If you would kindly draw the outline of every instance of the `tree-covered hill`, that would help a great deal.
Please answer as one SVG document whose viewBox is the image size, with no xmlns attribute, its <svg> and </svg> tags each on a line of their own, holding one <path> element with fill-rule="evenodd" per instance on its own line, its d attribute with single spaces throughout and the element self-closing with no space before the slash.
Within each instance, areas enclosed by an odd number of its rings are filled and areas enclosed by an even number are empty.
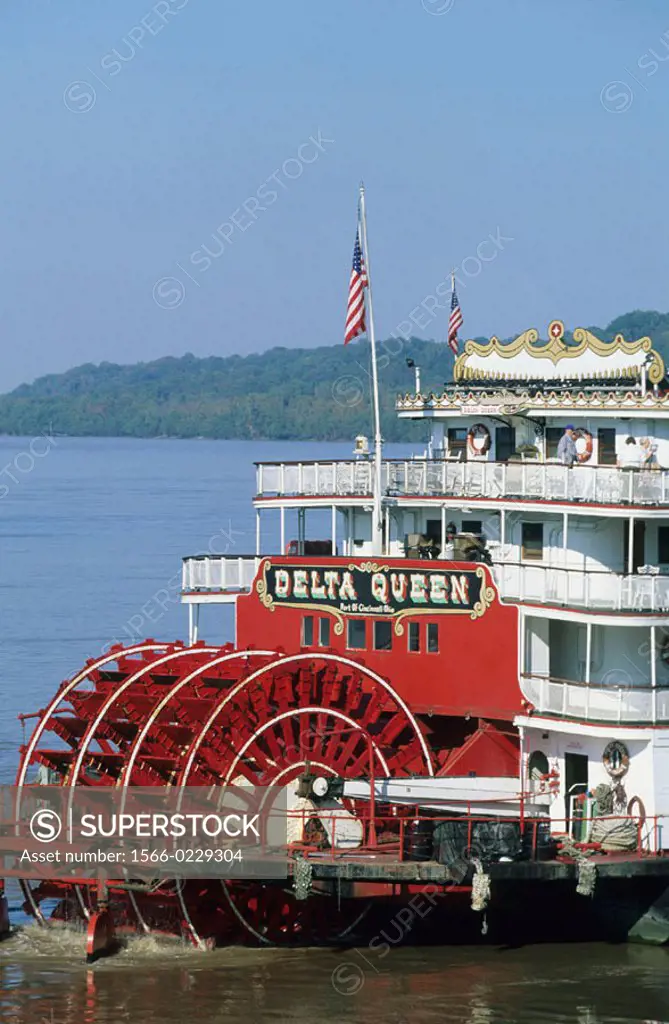
<svg viewBox="0 0 669 1024">
<path fill-rule="evenodd" d="M 310 439 L 351 439 L 356 433 L 371 433 L 369 345 L 363 342 L 310 349 L 273 348 L 263 353 L 246 356 L 196 358 L 192 354 L 125 366 L 110 363 L 86 364 L 64 373 L 45 376 L 0 398 L 0 434 L 31 435 L 47 429 L 61 434 L 103 436 Z M 387 440 L 416 439 L 424 433 L 419 425 L 398 421 L 393 409 L 396 393 L 413 389 L 414 372 L 405 365 L 409 357 L 421 367 L 422 389 L 439 390 L 452 376 L 453 358 L 447 345 L 413 338 L 405 340 L 395 338 L 381 342 L 378 351 L 383 430 Z M 607 339 L 620 332 L 630 339 L 648 334 L 669 363 L 669 314 L 652 311 L 634 311 L 617 318 L 604 329 L 592 327 L 593 332 Z"/>
</svg>

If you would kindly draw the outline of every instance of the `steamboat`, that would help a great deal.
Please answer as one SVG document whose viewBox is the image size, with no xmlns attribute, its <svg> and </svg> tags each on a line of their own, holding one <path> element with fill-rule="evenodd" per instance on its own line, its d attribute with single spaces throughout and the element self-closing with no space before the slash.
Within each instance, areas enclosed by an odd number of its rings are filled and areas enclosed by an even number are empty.
<svg viewBox="0 0 669 1024">
<path fill-rule="evenodd" d="M 669 468 L 669 391 L 663 360 L 648 338 L 604 340 L 554 319 L 544 341 L 531 329 L 511 341 L 467 341 L 454 363 L 453 381 L 440 392 L 413 391 L 396 398 L 399 418 L 426 421 L 428 448 L 412 459 L 383 459 L 378 432 L 372 453 L 361 436 L 350 460 L 257 463 L 256 550 L 247 556 L 204 555 L 183 559 L 182 600 L 188 611 L 188 642 L 148 640 L 110 650 L 85 664 L 32 719 L 15 783 L 21 794 L 39 779 L 62 787 L 204 787 L 242 782 L 283 787 L 294 815 L 284 849 L 287 879 L 129 883 L 127 879 L 20 877 L 25 907 L 42 926 L 77 920 L 87 929 L 89 956 L 107 951 L 120 931 L 176 934 L 202 947 L 233 942 L 332 944 L 377 937 L 394 914 L 407 940 L 467 941 L 486 930 L 490 939 L 606 936 L 660 943 L 669 941 Z M 225 605 L 235 606 L 235 641 L 218 647 L 202 639 Z M 265 550 L 268 518 L 276 516 L 279 550 Z"/>
</svg>

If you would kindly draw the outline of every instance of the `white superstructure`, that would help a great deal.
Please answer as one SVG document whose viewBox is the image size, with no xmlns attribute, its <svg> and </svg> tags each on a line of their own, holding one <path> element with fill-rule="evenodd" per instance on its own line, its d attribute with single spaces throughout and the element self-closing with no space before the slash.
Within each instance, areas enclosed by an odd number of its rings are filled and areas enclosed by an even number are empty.
<svg viewBox="0 0 669 1024">
<path fill-rule="evenodd" d="M 663 360 L 649 339 L 604 341 L 579 328 L 567 342 L 562 322 L 552 321 L 545 342 L 531 329 L 509 343 L 468 341 L 455 364 L 454 382 L 439 393 L 408 393 L 397 398 L 400 418 L 430 420 L 431 436 L 427 451 L 410 460 L 385 460 L 382 467 L 383 554 L 396 556 L 419 550 L 436 557 L 453 559 L 452 534 L 483 534 L 501 598 L 519 607 L 519 682 L 528 710 L 515 721 L 522 737 L 522 789 L 550 803 L 555 820 L 570 816 L 574 798 L 603 782 L 616 785 L 617 812 L 642 809 L 650 820 L 669 813 L 669 397 Z M 273 514 L 279 516 L 282 552 L 295 535 L 287 535 L 286 513 L 299 513 L 295 554 L 308 553 L 310 509 L 328 510 L 331 553 L 358 555 L 372 554 L 373 462 L 364 454 L 347 461 L 259 463 L 256 508 L 257 548 L 255 557 L 188 559 L 184 561 L 184 600 L 191 605 L 191 638 L 196 637 L 199 605 L 229 600 L 250 586 L 261 550 L 263 518 Z M 574 428 L 578 462 L 567 466 L 558 457 L 558 447 L 568 425 Z M 656 828 L 648 832 L 648 846 L 669 845 Z"/>
</svg>

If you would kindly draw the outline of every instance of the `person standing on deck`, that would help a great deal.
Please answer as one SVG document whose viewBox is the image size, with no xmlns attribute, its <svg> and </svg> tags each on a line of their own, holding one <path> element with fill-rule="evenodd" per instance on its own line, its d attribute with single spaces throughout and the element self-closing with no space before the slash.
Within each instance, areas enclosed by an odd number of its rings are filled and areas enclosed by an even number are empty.
<svg viewBox="0 0 669 1024">
<path fill-rule="evenodd" d="M 564 464 L 571 467 L 578 460 L 578 455 L 575 440 L 574 428 L 573 425 L 567 425 L 565 431 L 558 444 L 557 455 L 558 459 Z"/>
<path fill-rule="evenodd" d="M 639 468 L 641 456 L 640 448 L 632 436 L 628 436 L 625 441 L 625 445 L 617 464 L 623 468 Z"/>
<path fill-rule="evenodd" d="M 647 469 L 658 469 L 657 452 L 657 446 L 650 437 L 644 437 L 640 439 L 641 453 L 641 460 L 642 468 Z"/>
</svg>

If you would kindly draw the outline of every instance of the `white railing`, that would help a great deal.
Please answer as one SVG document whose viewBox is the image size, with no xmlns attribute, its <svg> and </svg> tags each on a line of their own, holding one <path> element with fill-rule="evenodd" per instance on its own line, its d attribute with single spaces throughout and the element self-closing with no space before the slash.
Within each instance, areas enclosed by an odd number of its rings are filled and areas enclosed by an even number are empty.
<svg viewBox="0 0 669 1024">
<path fill-rule="evenodd" d="M 501 463 L 482 461 L 459 462 L 436 459 L 386 460 L 382 466 L 382 487 L 384 492 L 393 495 L 419 495 L 461 497 L 516 498 L 602 504 L 656 505 L 669 504 L 669 470 L 635 470 L 612 467 L 565 466 L 557 463 L 538 463 L 530 461 Z M 257 496 L 363 496 L 372 493 L 372 462 L 366 458 L 352 461 L 261 463 L 257 465 Z"/>
<path fill-rule="evenodd" d="M 352 461 L 284 463 L 261 463 L 257 465 L 257 487 L 258 495 L 331 495 L 335 496 L 356 495 L 365 495 L 371 493 L 372 481 L 372 464 L 366 460 Z"/>
<path fill-rule="evenodd" d="M 669 611 L 669 576 L 649 575 L 619 575 L 608 572 L 592 572 L 536 565 L 496 562 L 493 571 L 501 597 L 509 600 L 601 610 L 622 611 L 649 611 L 662 612 Z"/>
<path fill-rule="evenodd" d="M 243 556 L 235 557 L 206 555 L 184 558 L 182 569 L 182 590 L 186 592 L 199 591 L 246 592 L 250 591 L 260 560 L 257 556 Z"/>
<path fill-rule="evenodd" d="M 501 598 L 513 601 L 586 608 L 605 611 L 669 612 L 669 576 L 632 575 L 626 576 L 603 572 L 590 572 L 537 565 L 497 562 L 491 567 Z M 182 591 L 246 592 L 250 590 L 261 559 L 256 556 L 228 556 L 206 555 L 185 558 L 183 562 L 182 579 Z"/>
<path fill-rule="evenodd" d="M 669 688 L 652 688 L 644 685 L 626 687 L 604 686 L 556 679 L 545 676 L 521 675 L 521 688 L 526 699 L 532 703 L 538 712 L 583 720 L 622 723 L 656 723 L 669 721 Z"/>
</svg>

